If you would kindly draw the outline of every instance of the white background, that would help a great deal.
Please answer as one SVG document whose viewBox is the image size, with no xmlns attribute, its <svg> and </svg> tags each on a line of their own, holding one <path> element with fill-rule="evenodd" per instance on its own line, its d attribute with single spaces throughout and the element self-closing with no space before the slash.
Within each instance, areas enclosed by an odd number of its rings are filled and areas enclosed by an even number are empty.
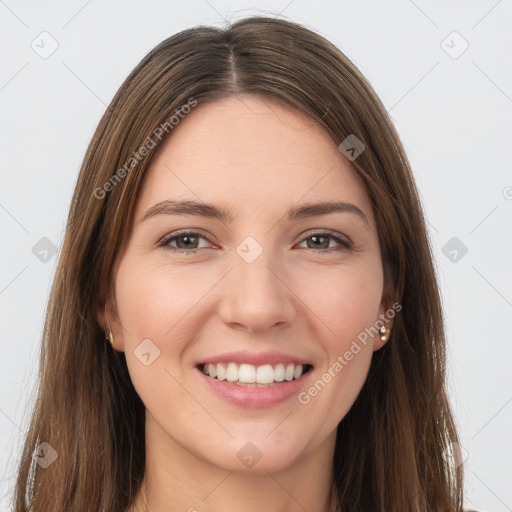
<svg viewBox="0 0 512 512">
<path fill-rule="evenodd" d="M 466 506 L 489 512 L 512 511 L 512 151 L 512 0 L 450 1 L 400 0 L 381 2 L 280 0 L 271 2 L 213 0 L 171 1 L 70 1 L 22 2 L 0 0 L 0 144 L 0 232 L 0 318 L 2 329 L 0 368 L 0 511 L 8 511 L 8 494 L 14 482 L 15 462 L 28 421 L 28 406 L 33 400 L 44 315 L 50 287 L 59 253 L 44 264 L 32 253 L 32 247 L 44 236 L 60 248 L 73 187 L 85 149 L 105 108 L 128 73 L 152 47 L 175 32 L 200 24 L 224 26 L 224 17 L 231 21 L 255 13 L 278 15 L 303 24 L 331 40 L 357 65 L 379 94 L 398 129 L 415 172 L 427 216 L 443 294 L 449 344 L 449 380 L 451 397 L 467 458 Z M 452 237 L 457 237 L 469 250 L 454 263 L 441 250 Z M 59 44 L 55 52 L 44 60 L 30 45 L 51 49 L 52 38 Z M 453 59 L 464 47 L 464 40 L 470 47 Z M 52 36 L 39 36 L 44 30 Z"/>
</svg>

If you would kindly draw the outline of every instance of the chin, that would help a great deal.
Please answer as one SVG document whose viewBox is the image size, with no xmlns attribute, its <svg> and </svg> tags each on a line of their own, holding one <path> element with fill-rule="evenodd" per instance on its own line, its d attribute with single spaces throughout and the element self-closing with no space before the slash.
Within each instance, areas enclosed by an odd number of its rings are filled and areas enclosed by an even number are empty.
<svg viewBox="0 0 512 512">
<path fill-rule="evenodd" d="M 245 473 L 258 473 L 275 472 L 285 469 L 294 463 L 294 462 L 300 455 L 297 449 L 297 444 L 293 447 L 287 447 L 273 440 L 265 439 L 265 435 L 232 439 L 228 442 L 223 443 L 219 442 L 216 450 L 203 454 L 203 458 L 208 462 L 224 470 Z"/>
</svg>

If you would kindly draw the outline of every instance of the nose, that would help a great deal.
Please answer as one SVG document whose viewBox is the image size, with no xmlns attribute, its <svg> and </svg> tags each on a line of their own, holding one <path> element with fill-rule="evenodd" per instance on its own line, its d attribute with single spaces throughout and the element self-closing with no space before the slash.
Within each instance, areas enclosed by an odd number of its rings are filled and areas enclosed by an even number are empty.
<svg viewBox="0 0 512 512">
<path fill-rule="evenodd" d="M 237 254 L 234 254 L 232 268 L 224 283 L 223 293 L 219 310 L 221 318 L 225 324 L 232 328 L 243 329 L 251 333 L 263 332 L 272 327 L 284 327 L 291 324 L 296 315 L 295 296 L 288 284 L 282 266 L 268 251 L 264 251 L 256 260 L 249 263 Z"/>
</svg>

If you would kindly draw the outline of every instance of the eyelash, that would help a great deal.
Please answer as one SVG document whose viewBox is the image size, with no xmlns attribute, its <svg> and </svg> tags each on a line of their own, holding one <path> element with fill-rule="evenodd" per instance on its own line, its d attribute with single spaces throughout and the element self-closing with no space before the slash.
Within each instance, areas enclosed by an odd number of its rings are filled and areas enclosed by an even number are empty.
<svg viewBox="0 0 512 512">
<path fill-rule="evenodd" d="M 324 231 L 311 233 L 302 239 L 301 243 L 307 239 L 315 236 L 320 237 L 327 237 L 336 241 L 339 245 L 338 247 L 319 250 L 315 250 L 314 248 L 305 248 L 321 254 L 332 254 L 332 252 L 343 251 L 348 251 L 353 249 L 353 245 L 351 241 L 343 239 L 334 232 L 328 230 Z M 171 247 L 169 243 L 181 237 L 187 236 L 204 238 L 204 239 L 209 241 L 207 237 L 202 233 L 198 231 L 182 231 L 174 234 L 163 239 L 157 244 L 158 246 L 176 253 L 185 253 L 189 255 L 195 254 L 203 248 L 189 249 L 182 249 Z"/>
</svg>

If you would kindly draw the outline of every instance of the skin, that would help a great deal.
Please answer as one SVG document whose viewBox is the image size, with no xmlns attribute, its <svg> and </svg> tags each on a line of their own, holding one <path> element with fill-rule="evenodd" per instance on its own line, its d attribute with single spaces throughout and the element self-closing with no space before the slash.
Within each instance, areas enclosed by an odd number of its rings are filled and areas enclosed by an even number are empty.
<svg viewBox="0 0 512 512">
<path fill-rule="evenodd" d="M 383 271 L 375 221 L 369 199 L 346 158 L 319 124 L 292 108 L 250 94 L 199 105 L 177 125 L 159 149 L 148 170 L 136 207 L 134 228 L 115 268 L 115 303 L 108 306 L 106 320 L 114 335 L 116 349 L 124 351 L 132 381 L 146 408 L 146 437 L 147 467 L 142 491 L 130 512 L 143 511 L 142 495 L 152 496 L 146 508 L 151 512 L 174 510 L 243 511 L 327 511 L 337 425 L 352 406 L 366 378 L 373 352 L 384 345 L 379 336 L 374 336 L 308 404 L 301 404 L 295 396 L 278 405 L 256 410 L 233 405 L 207 389 L 194 365 L 202 358 L 226 352 L 246 349 L 252 352 L 276 350 L 306 358 L 314 365 L 310 382 L 320 379 L 366 327 L 374 325 L 390 306 L 383 299 Z M 143 222 L 144 213 L 155 204 L 166 199 L 199 201 L 229 208 L 235 219 L 231 222 L 189 215 L 157 215 Z M 353 203 L 365 213 L 368 223 L 352 212 L 338 212 L 290 221 L 283 216 L 288 208 L 299 204 L 332 200 Z M 264 250 L 252 264 L 239 257 L 235 248 L 248 236 L 252 236 Z M 182 236 L 167 247 L 157 247 L 158 241 L 180 229 L 200 229 L 208 236 L 185 243 Z M 146 367 L 133 352 L 147 338 L 160 349 L 160 355 Z M 236 453 L 249 441 L 263 454 L 251 469 L 242 464 Z M 334 250 L 341 245 L 329 237 L 316 244 L 310 237 L 327 229 L 351 240 L 355 249 Z M 177 248 L 200 248 L 194 255 L 171 252 Z"/>
</svg>

